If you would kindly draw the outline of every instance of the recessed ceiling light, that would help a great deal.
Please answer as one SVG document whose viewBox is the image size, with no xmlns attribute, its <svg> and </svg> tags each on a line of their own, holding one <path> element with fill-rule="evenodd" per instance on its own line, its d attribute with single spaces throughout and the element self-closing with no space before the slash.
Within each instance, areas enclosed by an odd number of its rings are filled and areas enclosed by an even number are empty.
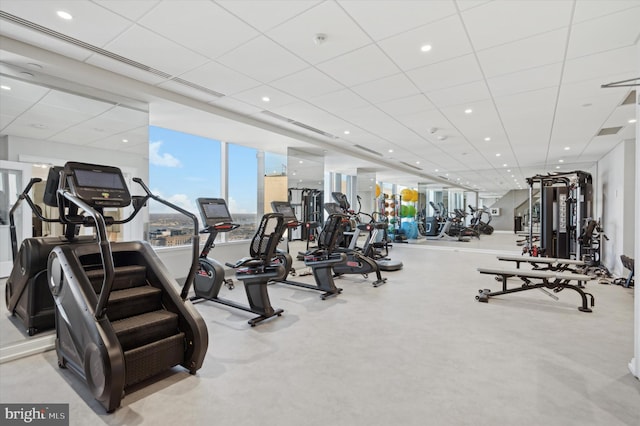
<svg viewBox="0 0 640 426">
<path fill-rule="evenodd" d="M 263 102 L 269 102 L 270 100 L 270 98 L 266 96 L 263 96 L 262 99 Z"/>
<path fill-rule="evenodd" d="M 122 139 L 123 144 L 124 143 L 128 143 L 128 140 L 126 139 Z"/>
<path fill-rule="evenodd" d="M 394 152 L 393 149 L 389 149 L 388 151 L 389 153 L 393 153 Z"/>
<path fill-rule="evenodd" d="M 303 164 L 303 160 L 299 160 L 299 164 Z"/>
<path fill-rule="evenodd" d="M 559 163 L 563 163 L 564 161 L 565 160 L 561 159 L 560 158 Z"/>
<path fill-rule="evenodd" d="M 446 173 L 445 176 L 449 176 L 449 173 Z"/>
<path fill-rule="evenodd" d="M 496 157 L 500 157 L 502 155 L 500 153 L 496 153 Z"/>
<path fill-rule="evenodd" d="M 432 46 L 427 44 L 422 46 L 421 46 L 420 50 L 423 52 L 427 52 L 431 50 L 432 48 Z"/>
<path fill-rule="evenodd" d="M 516 176 L 512 175 L 510 176 L 513 178 Z"/>
<path fill-rule="evenodd" d="M 563 150 L 567 151 L 570 150 L 570 147 L 568 146 L 563 148 L 565 149 Z"/>
<path fill-rule="evenodd" d="M 503 167 L 507 167 L 508 165 L 509 164 L 505 163 L 504 162 Z"/>
<path fill-rule="evenodd" d="M 636 123 L 637 121 L 637 119 L 632 119 L 628 120 L 628 123 Z"/>
<path fill-rule="evenodd" d="M 560 166 L 557 166 L 554 168 L 559 169 L 560 169 Z"/>
<path fill-rule="evenodd" d="M 509 169 L 506 171 L 510 173 L 512 171 Z"/>
<path fill-rule="evenodd" d="M 420 164 L 420 161 L 416 161 L 416 164 Z"/>
<path fill-rule="evenodd" d="M 438 172 L 439 170 L 440 169 L 435 169 L 435 172 Z"/>
<path fill-rule="evenodd" d="M 61 19 L 69 20 L 73 19 L 73 16 L 69 13 L 65 11 L 57 11 L 56 13 L 58 17 L 63 18 Z"/>
<path fill-rule="evenodd" d="M 9 91 L 10 89 L 11 91 L 11 87 L 9 86 L 4 85 L 0 85 L 0 89 Z"/>
<path fill-rule="evenodd" d="M 485 136 L 484 141 L 489 141 L 492 139 L 490 137 L 486 137 Z"/>
<path fill-rule="evenodd" d="M 349 130 L 345 130 L 344 133 L 345 135 L 349 135 L 350 133 L 350 131 Z"/>
<path fill-rule="evenodd" d="M 469 108 L 470 109 L 466 109 L 464 112 L 467 114 L 471 114 L 473 111 L 473 110 Z"/>
</svg>

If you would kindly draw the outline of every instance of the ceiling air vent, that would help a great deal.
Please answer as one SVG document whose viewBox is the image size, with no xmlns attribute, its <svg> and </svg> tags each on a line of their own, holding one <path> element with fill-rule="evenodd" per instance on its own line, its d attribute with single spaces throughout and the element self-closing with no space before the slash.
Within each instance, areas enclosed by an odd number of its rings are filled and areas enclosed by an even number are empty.
<svg viewBox="0 0 640 426">
<path fill-rule="evenodd" d="M 171 81 L 175 82 L 182 85 L 190 87 L 199 91 L 204 92 L 219 98 L 224 97 L 225 95 L 219 92 L 212 90 L 200 85 L 191 82 L 178 77 L 176 77 L 171 79 Z"/>
<path fill-rule="evenodd" d="M 293 122 L 294 121 L 290 119 L 281 115 L 277 114 L 267 110 L 263 110 L 261 113 L 276 119 L 282 121 L 289 123 Z"/>
<path fill-rule="evenodd" d="M 327 137 L 334 139 L 336 138 L 335 136 L 329 133 L 323 131 L 316 128 L 300 122 L 296 121 L 292 121 L 291 124 L 298 126 L 307 130 L 321 135 Z"/>
<path fill-rule="evenodd" d="M 623 101 L 621 104 L 622 105 L 627 105 L 634 104 L 636 99 L 636 90 L 631 90 L 628 95 Z"/>
<path fill-rule="evenodd" d="M 399 162 L 404 165 L 414 169 L 417 170 L 423 170 L 423 169 L 411 164 L 401 161 Z"/>
<path fill-rule="evenodd" d="M 374 150 L 364 147 L 360 145 L 356 144 L 354 147 L 372 154 L 382 157 L 382 154 Z"/>
<path fill-rule="evenodd" d="M 616 127 L 602 128 L 597 134 L 596 136 L 615 135 L 622 129 L 622 126 L 618 126 Z"/>
</svg>

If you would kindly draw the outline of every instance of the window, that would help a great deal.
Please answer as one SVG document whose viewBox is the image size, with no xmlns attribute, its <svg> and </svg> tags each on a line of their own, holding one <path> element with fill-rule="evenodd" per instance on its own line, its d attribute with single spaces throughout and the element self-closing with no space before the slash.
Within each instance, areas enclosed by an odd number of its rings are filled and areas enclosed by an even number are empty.
<svg viewBox="0 0 640 426">
<path fill-rule="evenodd" d="M 258 150 L 238 145 L 228 144 L 228 197 L 227 202 L 231 214 L 235 222 L 241 225 L 239 228 L 232 232 L 226 234 L 226 241 L 247 239 L 251 239 L 255 233 L 257 228 L 258 182 Z"/>
<path fill-rule="evenodd" d="M 200 216 L 195 200 L 200 197 L 220 197 L 220 170 L 221 158 L 219 141 L 158 127 L 149 126 L 149 187 L 153 193 L 178 206 Z M 157 202 L 150 201 L 149 208 L 150 213 L 148 239 L 153 246 L 176 246 L 190 243 L 193 230 L 193 223 L 189 218 Z"/>
</svg>

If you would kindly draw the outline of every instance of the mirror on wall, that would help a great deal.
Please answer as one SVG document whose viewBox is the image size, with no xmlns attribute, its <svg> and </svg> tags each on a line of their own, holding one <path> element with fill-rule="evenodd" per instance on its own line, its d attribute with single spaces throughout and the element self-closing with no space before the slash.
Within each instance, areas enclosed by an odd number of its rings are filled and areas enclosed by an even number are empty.
<svg viewBox="0 0 640 426">
<path fill-rule="evenodd" d="M 287 151 L 287 179 L 288 201 L 290 201 L 298 219 L 303 222 L 310 221 L 323 221 L 324 190 L 324 172 L 325 164 L 324 153 L 321 149 L 307 148 L 297 148 L 289 147 Z M 306 239 L 306 230 L 302 227 L 296 231 L 302 233 L 301 238 Z"/>
<path fill-rule="evenodd" d="M 376 191 L 376 174 L 375 170 L 366 168 L 357 168 L 357 194 L 360 198 L 362 212 L 369 214 L 374 214 L 372 213 L 381 211 L 379 206 L 377 206 Z"/>
<path fill-rule="evenodd" d="M 99 97 L 100 91 L 91 90 L 89 95 L 83 95 L 87 89 L 57 78 L 42 76 L 40 80 L 32 76 L 30 82 L 16 76 L 20 73 L 5 64 L 1 64 L 0 69 L 0 139 L 4 145 L 0 153 L 0 158 L 7 164 L 19 164 L 29 168 L 32 176 L 46 180 L 49 167 L 53 165 L 62 165 L 68 160 L 92 162 L 111 161 L 115 166 L 130 167 L 133 162 L 141 166 L 136 170 L 144 179 L 147 175 L 149 151 L 148 126 L 149 122 L 148 107 L 145 103 L 104 93 L 104 98 Z M 0 349 L 4 360 L 14 358 L 26 346 L 31 350 L 36 351 L 51 347 L 54 330 L 39 330 L 30 337 L 23 322 L 18 316 L 12 316 L 3 300 L 0 309 Z M 61 224 L 43 224 L 33 220 L 25 225 L 24 237 L 39 236 L 47 237 L 61 234 Z M 53 217 L 57 212 L 48 211 L 42 200 L 45 182 L 35 184 L 30 193 L 34 203 L 43 209 L 44 216 Z M 0 292 L 5 293 L 7 277 L 11 271 L 10 267 L 0 278 Z M 15 191 L 20 194 L 29 179 L 25 179 Z M 29 209 L 27 203 L 22 203 L 20 210 Z M 9 224 L 1 221 L 0 228 L 8 228 Z M 112 156 L 105 156 L 105 152 L 113 152 Z M 111 233 L 117 233 L 119 229 L 110 229 Z"/>
</svg>

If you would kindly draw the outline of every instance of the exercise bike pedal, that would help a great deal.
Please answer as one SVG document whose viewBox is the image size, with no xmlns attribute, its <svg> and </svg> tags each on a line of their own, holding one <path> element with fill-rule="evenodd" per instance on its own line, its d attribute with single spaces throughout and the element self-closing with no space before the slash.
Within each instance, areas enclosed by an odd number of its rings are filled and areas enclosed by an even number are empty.
<svg viewBox="0 0 640 426">
<path fill-rule="evenodd" d="M 489 296 L 485 293 L 481 293 L 483 294 L 478 295 L 475 297 L 478 302 L 487 303 L 488 303 Z"/>
<path fill-rule="evenodd" d="M 226 279 L 224 280 L 224 284 L 229 290 L 233 290 L 235 287 L 235 285 L 232 279 Z"/>
</svg>

